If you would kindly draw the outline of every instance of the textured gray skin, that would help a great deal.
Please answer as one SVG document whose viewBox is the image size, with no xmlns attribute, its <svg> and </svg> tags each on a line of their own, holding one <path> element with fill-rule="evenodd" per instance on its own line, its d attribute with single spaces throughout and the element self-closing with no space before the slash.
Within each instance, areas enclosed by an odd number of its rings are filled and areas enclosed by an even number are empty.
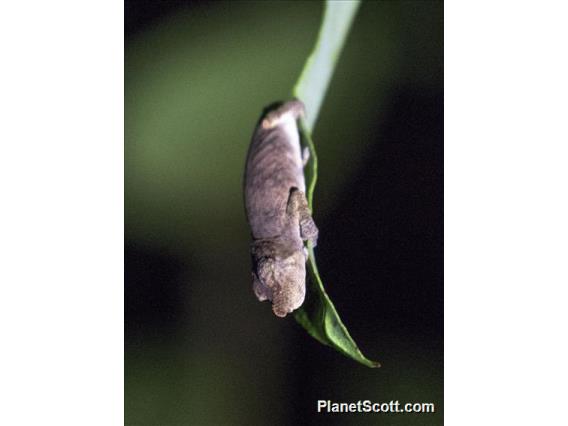
<svg viewBox="0 0 568 426">
<path fill-rule="evenodd" d="M 244 190 L 247 219 L 250 225 L 253 241 L 251 245 L 253 289 L 259 301 L 272 300 L 274 314 L 281 318 L 301 306 L 305 298 L 306 254 L 303 241 L 309 240 L 316 244 L 318 232 L 308 207 L 305 195 L 305 183 L 303 169 L 306 158 L 302 158 L 296 120 L 304 114 L 304 106 L 300 101 L 294 100 L 266 110 L 253 135 L 246 162 Z"/>
</svg>

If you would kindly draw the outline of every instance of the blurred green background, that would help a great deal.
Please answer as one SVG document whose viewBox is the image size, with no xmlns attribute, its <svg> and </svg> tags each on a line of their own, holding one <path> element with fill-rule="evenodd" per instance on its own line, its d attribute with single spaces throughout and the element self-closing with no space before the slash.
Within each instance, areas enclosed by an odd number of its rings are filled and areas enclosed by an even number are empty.
<svg viewBox="0 0 568 426">
<path fill-rule="evenodd" d="M 314 201 L 314 217 L 320 229 L 318 262 L 324 283 L 344 322 L 365 354 L 380 361 L 383 367 L 372 371 L 313 341 L 291 318 L 276 319 L 267 303 L 259 303 L 251 292 L 249 238 L 242 198 L 242 177 L 246 153 L 254 126 L 264 105 L 287 98 L 315 41 L 323 9 L 322 2 L 283 1 L 179 2 L 126 0 L 125 9 L 125 421 L 126 425 L 285 425 L 289 424 L 386 425 L 441 425 L 443 413 L 443 3 L 430 1 L 366 2 L 360 8 L 329 89 L 313 135 L 318 152 L 320 169 Z M 316 414 L 317 399 L 349 402 L 367 398 L 373 401 L 435 402 L 436 414 Z"/>
</svg>

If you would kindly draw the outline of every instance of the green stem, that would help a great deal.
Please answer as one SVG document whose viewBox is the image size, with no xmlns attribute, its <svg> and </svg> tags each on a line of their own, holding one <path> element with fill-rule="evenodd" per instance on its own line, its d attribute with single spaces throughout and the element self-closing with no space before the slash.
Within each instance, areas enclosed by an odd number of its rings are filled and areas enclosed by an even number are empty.
<svg viewBox="0 0 568 426">
<path fill-rule="evenodd" d="M 293 95 L 302 100 L 306 106 L 307 116 L 305 120 L 307 129 L 312 132 L 314 128 L 323 100 L 331 79 L 336 63 L 341 52 L 355 16 L 360 4 L 360 0 L 328 0 L 325 4 L 325 9 L 322 23 L 314 49 L 308 58 L 296 85 L 293 89 Z"/>
</svg>

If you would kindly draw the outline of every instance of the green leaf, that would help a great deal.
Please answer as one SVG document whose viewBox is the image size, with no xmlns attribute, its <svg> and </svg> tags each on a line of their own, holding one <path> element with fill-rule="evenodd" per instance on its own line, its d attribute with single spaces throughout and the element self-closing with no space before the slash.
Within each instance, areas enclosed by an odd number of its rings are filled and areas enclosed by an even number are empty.
<svg viewBox="0 0 568 426">
<path fill-rule="evenodd" d="M 324 14 L 315 47 L 306 62 L 299 78 L 293 89 L 293 94 L 304 102 L 307 113 L 305 123 L 308 131 L 312 132 L 319 113 L 320 108 L 331 79 L 338 57 L 339 57 L 355 15 L 360 5 L 360 0 L 343 1 L 335 0 L 328 0 L 325 4 Z"/>
<path fill-rule="evenodd" d="M 316 46 L 306 62 L 300 77 L 293 90 L 293 95 L 304 102 L 308 116 L 300 121 L 300 131 L 303 145 L 308 147 L 311 155 L 306 169 L 307 175 L 307 200 L 313 212 L 313 195 L 317 179 L 317 156 L 311 135 L 337 61 L 359 5 L 360 1 L 332 1 L 328 0 L 325 5 L 325 10 Z M 293 313 L 297 322 L 307 330 L 309 334 L 323 344 L 328 345 L 358 362 L 369 367 L 379 367 L 380 364 L 365 357 L 347 330 L 325 290 L 317 266 L 313 246 L 308 243 L 308 271 L 309 277 L 305 303 Z"/>
</svg>

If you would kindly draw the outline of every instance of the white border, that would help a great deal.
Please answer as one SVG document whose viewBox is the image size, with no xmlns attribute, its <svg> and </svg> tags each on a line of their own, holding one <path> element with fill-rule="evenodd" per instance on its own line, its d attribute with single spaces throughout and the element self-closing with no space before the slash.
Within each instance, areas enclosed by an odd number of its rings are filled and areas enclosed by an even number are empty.
<svg viewBox="0 0 568 426">
<path fill-rule="evenodd" d="M 0 68 L 0 287 L 0 408 L 0 425 L 123 425 L 123 59 L 123 4 L 114 0 L 93 2 L 61 1 L 2 2 L 0 9 L 0 36 L 2 64 Z"/>
<path fill-rule="evenodd" d="M 566 6 L 562 1 L 445 2 L 445 360 L 445 419 L 448 425 L 517 424 L 560 424 L 566 421 L 567 346 L 566 317 L 568 254 L 566 248 L 568 237 L 568 140 L 566 126 L 568 119 L 568 87 Z"/>
</svg>

